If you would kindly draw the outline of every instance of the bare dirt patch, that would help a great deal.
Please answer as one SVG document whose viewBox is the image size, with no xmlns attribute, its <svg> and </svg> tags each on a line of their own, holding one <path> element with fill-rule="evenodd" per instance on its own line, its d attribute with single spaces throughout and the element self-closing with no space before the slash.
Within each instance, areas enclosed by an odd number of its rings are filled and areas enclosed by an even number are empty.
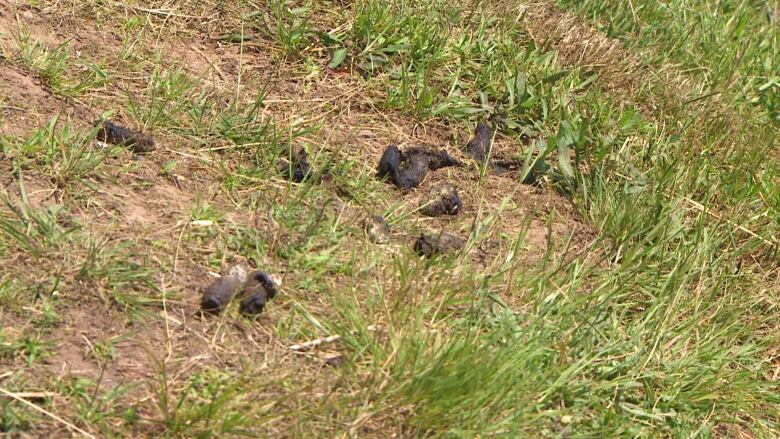
<svg viewBox="0 0 780 439">
<path fill-rule="evenodd" d="M 67 99 L 52 95 L 32 74 L 0 61 L 0 91 L 2 115 L 0 129 L 0 134 L 15 136 L 22 136 L 43 125 L 53 116 L 57 116 L 61 120 L 71 122 L 78 126 L 88 126 L 90 120 L 85 111 Z"/>
</svg>

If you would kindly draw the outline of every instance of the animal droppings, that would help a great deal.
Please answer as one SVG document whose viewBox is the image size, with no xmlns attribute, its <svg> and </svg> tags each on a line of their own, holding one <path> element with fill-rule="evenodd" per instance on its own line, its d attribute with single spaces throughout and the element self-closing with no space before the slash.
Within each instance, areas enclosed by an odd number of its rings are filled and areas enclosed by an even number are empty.
<svg viewBox="0 0 780 439">
<path fill-rule="evenodd" d="M 215 281 L 205 289 L 201 302 L 202 311 L 214 314 L 218 314 L 224 311 L 232 300 L 239 294 L 244 297 L 239 306 L 239 313 L 246 315 L 256 315 L 263 311 L 268 300 L 275 297 L 278 291 L 277 283 L 266 273 L 261 271 L 255 271 L 247 275 L 246 271 L 242 266 L 236 265 L 227 270 Z"/>
<path fill-rule="evenodd" d="M 246 296 L 241 302 L 239 306 L 239 313 L 246 315 L 253 315 L 260 314 L 264 309 L 268 299 L 274 298 L 277 293 L 277 288 L 276 284 L 273 280 L 267 273 L 260 271 L 255 271 L 249 275 L 244 286 L 244 293 Z"/>
<path fill-rule="evenodd" d="M 416 156 L 424 157 L 429 170 L 434 171 L 445 167 L 458 166 L 462 164 L 454 158 L 450 156 L 446 150 L 437 150 L 421 147 L 412 147 L 407 150 L 402 152 L 402 159 L 410 160 L 414 160 Z"/>
<path fill-rule="evenodd" d="M 466 153 L 477 161 L 484 163 L 488 156 L 490 150 L 492 139 L 492 131 L 490 127 L 483 123 L 479 123 L 475 130 L 474 137 L 470 139 L 465 148 Z"/>
<path fill-rule="evenodd" d="M 444 215 L 458 215 L 463 209 L 463 205 L 455 186 L 447 184 L 431 193 L 424 201 L 419 211 L 424 215 L 434 217 Z"/>
<path fill-rule="evenodd" d="M 434 170 L 449 166 L 456 166 L 460 163 L 443 150 L 432 150 L 420 147 L 414 147 L 405 152 L 400 150 L 396 145 L 391 145 L 384 152 L 380 160 L 377 170 L 377 177 L 382 178 L 389 177 L 390 181 L 398 188 L 404 190 L 418 186 L 424 179 L 429 169 Z"/>
<path fill-rule="evenodd" d="M 311 168 L 308 159 L 308 154 L 304 148 L 301 148 L 297 154 L 296 154 L 292 163 L 282 160 L 280 164 L 280 170 L 283 176 L 287 179 L 297 183 L 300 183 L 311 176 Z"/>
<path fill-rule="evenodd" d="M 385 149 L 381 158 L 377 170 L 377 177 L 380 178 L 389 177 L 393 179 L 402 158 L 401 152 L 396 145 L 391 145 Z"/>
<path fill-rule="evenodd" d="M 409 189 L 417 186 L 424 178 L 428 169 L 427 157 L 423 155 L 415 155 L 411 161 L 404 156 L 397 146 L 391 144 L 384 152 L 380 160 L 377 171 L 377 176 L 380 178 L 388 177 L 393 184 L 400 189 Z"/>
<path fill-rule="evenodd" d="M 205 289 L 204 293 L 201 300 L 201 309 L 205 312 L 216 314 L 221 313 L 227 306 L 239 290 L 247 282 L 247 273 L 243 267 L 236 265 L 231 268 Z"/>
<path fill-rule="evenodd" d="M 100 122 L 100 127 L 96 135 L 97 140 L 111 144 L 128 147 L 135 153 L 139 154 L 146 153 L 156 150 L 156 145 L 154 139 L 150 136 L 141 132 L 124 127 L 107 120 Z"/>
<path fill-rule="evenodd" d="M 428 258 L 438 255 L 451 253 L 462 249 L 464 245 L 464 240 L 456 235 L 448 233 L 442 233 L 440 234 L 422 234 L 415 242 L 413 248 L 418 255 Z"/>
<path fill-rule="evenodd" d="M 428 170 L 428 158 L 424 155 L 415 155 L 403 161 L 397 169 L 395 183 L 400 189 L 410 189 L 417 186 L 422 182 L 426 175 Z"/>
<path fill-rule="evenodd" d="M 485 163 L 488 159 L 492 141 L 492 129 L 487 124 L 479 123 L 475 130 L 474 137 L 470 139 L 464 148 L 465 153 L 481 163 Z M 522 160 L 508 160 L 494 159 L 488 164 L 489 168 L 493 174 L 500 175 L 523 172 L 525 162 Z M 531 185 L 538 185 L 545 175 L 550 174 L 550 168 L 546 161 L 542 159 L 537 161 L 533 167 L 522 181 L 522 184 Z"/>
</svg>

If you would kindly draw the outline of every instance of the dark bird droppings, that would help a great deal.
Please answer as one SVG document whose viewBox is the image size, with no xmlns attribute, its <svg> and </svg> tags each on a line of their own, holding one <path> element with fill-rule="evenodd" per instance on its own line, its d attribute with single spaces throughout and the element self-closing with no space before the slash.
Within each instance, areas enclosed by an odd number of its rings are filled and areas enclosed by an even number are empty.
<svg viewBox="0 0 780 439">
<path fill-rule="evenodd" d="M 414 249 L 417 254 L 429 258 L 436 255 L 446 254 L 457 251 L 463 248 L 464 240 L 456 235 L 448 233 L 442 233 L 437 235 L 427 234 L 422 235 L 414 242 Z"/>
<path fill-rule="evenodd" d="M 244 288 L 244 293 L 248 295 L 240 302 L 239 311 L 241 314 L 250 315 L 259 314 L 264 310 L 267 300 L 275 297 L 277 293 L 277 287 L 274 281 L 267 273 L 260 271 L 255 271 L 249 275 Z"/>
<path fill-rule="evenodd" d="M 492 131 L 490 127 L 483 123 L 479 123 L 476 128 L 474 136 L 466 145 L 465 150 L 467 154 L 479 162 L 483 162 L 487 159 L 489 150 L 490 150 L 492 138 Z"/>
<path fill-rule="evenodd" d="M 403 153 L 396 145 L 391 145 L 384 152 L 380 160 L 377 174 L 379 178 L 389 177 L 390 181 L 400 189 L 409 189 L 418 186 L 426 176 L 428 170 L 436 170 L 444 167 L 460 165 L 458 161 L 453 158 L 444 150 L 431 150 L 424 148 L 414 147 Z"/>
<path fill-rule="evenodd" d="M 218 279 L 206 288 L 201 300 L 201 307 L 204 312 L 217 314 L 223 311 L 238 291 L 247 281 L 247 272 L 240 266 L 233 266 Z"/>
<path fill-rule="evenodd" d="M 377 171 L 377 177 L 379 178 L 390 177 L 391 181 L 395 181 L 395 175 L 402 159 L 401 151 L 399 149 L 396 145 L 390 145 L 383 153 L 382 157 L 380 159 Z"/>
<path fill-rule="evenodd" d="M 403 161 L 397 170 L 395 175 L 396 177 L 394 182 L 397 187 L 401 189 L 409 189 L 417 186 L 422 182 L 426 175 L 428 170 L 428 161 L 427 156 L 421 154 L 419 155 L 414 155 Z"/>
<path fill-rule="evenodd" d="M 420 210 L 421 213 L 427 216 L 456 215 L 460 213 L 464 208 L 456 187 L 452 185 L 445 185 L 432 193 L 423 204 Z"/>
<path fill-rule="evenodd" d="M 97 140 L 112 144 L 129 147 L 134 153 L 146 153 L 156 150 L 156 145 L 154 139 L 148 135 L 122 126 L 106 120 L 101 122 L 96 137 Z"/>
<path fill-rule="evenodd" d="M 402 158 L 406 160 L 421 160 L 414 156 L 423 156 L 427 161 L 427 165 L 428 169 L 434 171 L 445 167 L 460 166 L 460 163 L 455 158 L 451 157 L 446 150 L 435 150 L 419 147 L 414 147 L 402 153 Z"/>
<path fill-rule="evenodd" d="M 283 161 L 280 166 L 283 176 L 287 179 L 297 183 L 301 183 L 311 175 L 311 169 L 308 160 L 308 155 L 305 149 L 301 148 L 295 157 L 291 165 L 289 162 Z"/>
</svg>

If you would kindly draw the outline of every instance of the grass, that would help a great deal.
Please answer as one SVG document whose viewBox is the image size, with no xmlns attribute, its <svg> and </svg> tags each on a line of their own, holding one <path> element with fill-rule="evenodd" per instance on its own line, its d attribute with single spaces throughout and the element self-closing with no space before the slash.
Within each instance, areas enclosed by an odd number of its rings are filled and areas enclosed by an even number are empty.
<svg viewBox="0 0 780 439">
<path fill-rule="evenodd" d="M 93 22 L 118 45 L 113 47 L 61 45 L 48 49 L 29 34 L 23 41 L 3 34 L 3 47 L 21 42 L 21 55 L 7 61 L 23 72 L 42 79 L 52 96 L 79 96 L 75 104 L 153 134 L 160 148 L 141 160 L 122 148 L 96 148 L 91 122 L 54 114 L 30 122 L 25 135 L 0 135 L 1 153 L 9 169 L 0 210 L 0 366 L 0 387 L 44 410 L 1 396 L 0 432 L 40 435 L 63 434 L 83 429 L 97 436 L 209 437 L 213 436 L 694 437 L 775 437 L 780 429 L 777 365 L 778 230 L 780 211 L 773 105 L 776 34 L 757 3 L 677 3 L 673 14 L 651 1 L 633 9 L 622 4 L 607 22 L 608 2 L 557 3 L 594 19 L 652 69 L 678 69 L 697 93 L 721 93 L 715 116 L 708 118 L 701 101 L 676 105 L 658 81 L 635 95 L 602 88 L 598 68 L 563 63 L 540 35 L 503 10 L 526 3 L 361 0 L 350 4 L 307 1 L 185 3 L 154 10 L 136 3 L 38 2 L 32 12 L 60 17 L 73 33 Z M 413 193 L 402 194 L 373 176 L 382 147 L 401 140 L 432 142 L 455 153 L 482 119 L 498 125 L 494 151 L 525 161 L 524 175 L 542 160 L 555 171 L 537 189 L 519 184 L 523 176 L 498 177 L 476 166 L 436 171 Z M 200 290 L 233 262 L 263 269 L 282 280 L 282 292 L 258 319 L 243 318 L 233 304 L 222 316 L 201 316 L 197 310 Z M 445 180 L 459 185 L 467 212 L 451 219 L 428 219 L 417 214 L 418 196 Z M 466 251 L 425 260 L 412 253 L 411 241 L 423 230 L 456 232 L 467 239 Z M 277 161 L 304 147 L 316 176 L 298 185 L 282 178 Z M 361 222 L 369 214 L 383 214 L 395 231 L 389 244 L 371 243 Z M 68 63 L 81 57 L 105 64 L 104 82 L 78 89 L 84 78 Z M 339 339 L 304 352 L 289 346 L 334 335 Z M 185 52 L 178 43 L 195 39 L 204 44 Z M 8 90 L 2 105 L 18 106 Z M 648 102 L 661 110 L 647 115 Z"/>
<path fill-rule="evenodd" d="M 106 84 L 108 80 L 107 73 L 97 64 L 88 60 L 77 60 L 81 71 L 75 72 L 76 68 L 73 64 L 72 51 L 69 46 L 69 42 L 65 42 L 54 47 L 48 47 L 40 42 L 34 41 L 26 30 L 22 29 L 15 34 L 17 50 L 17 57 L 21 63 L 29 68 L 55 93 L 65 96 L 75 97 L 83 94 L 91 89 L 98 88 Z"/>
<path fill-rule="evenodd" d="M 13 167 L 16 172 L 32 168 L 42 171 L 49 176 L 53 184 L 59 188 L 65 188 L 78 181 L 83 181 L 83 177 L 95 172 L 100 167 L 107 156 L 112 153 L 110 148 L 103 151 L 95 151 L 91 144 L 97 133 L 97 128 L 85 133 L 77 132 L 68 124 L 60 125 L 55 117 L 47 125 L 36 132 L 23 143 L 16 145 L 7 145 L 7 149 L 14 162 Z"/>
<path fill-rule="evenodd" d="M 557 3 L 596 20 L 601 30 L 609 36 L 618 38 L 630 48 L 653 48 L 657 50 L 650 60 L 653 64 L 670 63 L 677 65 L 688 75 L 694 76 L 704 87 L 701 91 L 702 96 L 724 94 L 738 108 L 748 104 L 755 106 L 754 110 L 760 118 L 775 124 L 780 121 L 778 109 L 780 90 L 777 75 L 777 59 L 780 48 L 780 35 L 776 25 L 777 5 L 767 1 L 752 2 L 738 1 L 727 1 L 711 4 L 704 2 L 644 2 L 638 5 L 598 0 L 599 1 L 573 2 L 562 1 Z M 669 23 L 665 26 L 652 26 L 648 23 Z"/>
</svg>

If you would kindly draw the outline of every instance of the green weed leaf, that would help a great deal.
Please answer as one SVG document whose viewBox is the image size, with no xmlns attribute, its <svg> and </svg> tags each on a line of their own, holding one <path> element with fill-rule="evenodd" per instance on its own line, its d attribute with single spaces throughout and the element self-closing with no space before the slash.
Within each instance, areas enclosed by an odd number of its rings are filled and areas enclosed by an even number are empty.
<svg viewBox="0 0 780 439">
<path fill-rule="evenodd" d="M 347 48 L 339 48 L 333 52 L 332 62 L 329 64 L 329 68 L 334 69 L 341 65 L 346 58 L 348 52 Z"/>
</svg>

